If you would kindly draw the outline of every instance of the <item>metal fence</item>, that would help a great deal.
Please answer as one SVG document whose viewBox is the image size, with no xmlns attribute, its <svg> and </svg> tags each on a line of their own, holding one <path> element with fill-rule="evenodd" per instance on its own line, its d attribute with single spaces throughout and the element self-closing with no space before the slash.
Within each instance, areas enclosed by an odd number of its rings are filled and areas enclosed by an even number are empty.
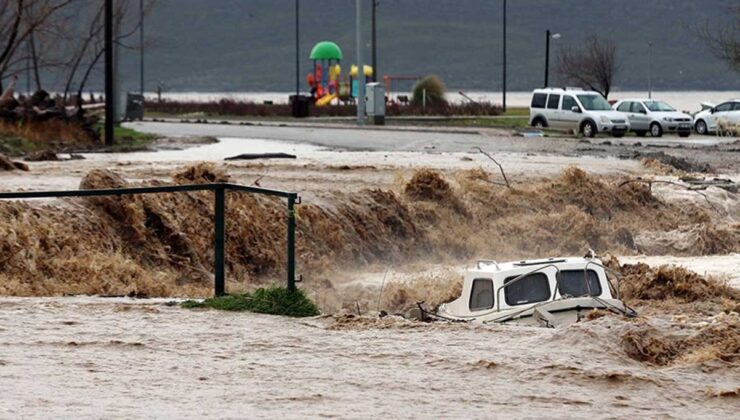
<svg viewBox="0 0 740 420">
<path fill-rule="evenodd" d="M 225 227 L 226 191 L 244 192 L 283 198 L 287 200 L 287 288 L 292 291 L 296 288 L 295 263 L 295 231 L 296 227 L 295 212 L 295 205 L 300 203 L 300 197 L 295 193 L 227 183 L 212 183 L 208 184 L 176 185 L 152 187 L 140 187 L 113 189 L 102 189 L 51 191 L 10 192 L 0 193 L 0 200 L 13 200 L 43 198 L 118 196 L 127 195 L 169 193 L 200 191 L 214 191 L 214 246 L 215 252 L 214 275 L 214 292 L 217 297 L 226 294 L 225 279 Z"/>
</svg>

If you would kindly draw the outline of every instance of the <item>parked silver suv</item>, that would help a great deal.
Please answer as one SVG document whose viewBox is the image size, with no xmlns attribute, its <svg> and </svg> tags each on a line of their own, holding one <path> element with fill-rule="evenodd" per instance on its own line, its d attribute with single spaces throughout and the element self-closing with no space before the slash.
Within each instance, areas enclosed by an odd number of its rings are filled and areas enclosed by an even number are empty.
<svg viewBox="0 0 740 420">
<path fill-rule="evenodd" d="M 548 127 L 563 130 L 570 130 L 581 133 L 586 137 L 593 137 L 598 133 L 610 133 L 615 137 L 622 137 L 629 129 L 629 123 L 624 115 L 613 110 L 609 104 L 598 92 L 569 88 L 546 88 L 534 90 L 530 110 L 530 126 L 543 128 Z"/>
</svg>

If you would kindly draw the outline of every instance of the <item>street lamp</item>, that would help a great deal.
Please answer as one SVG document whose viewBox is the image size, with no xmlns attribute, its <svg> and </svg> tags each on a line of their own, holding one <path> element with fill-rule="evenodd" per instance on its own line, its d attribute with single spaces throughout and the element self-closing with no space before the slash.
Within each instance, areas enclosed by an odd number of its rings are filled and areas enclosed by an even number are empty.
<svg viewBox="0 0 740 420">
<path fill-rule="evenodd" d="M 546 31 L 546 44 L 545 67 L 545 80 L 544 87 L 549 87 L 549 68 L 550 46 L 550 39 L 560 39 L 561 35 L 560 33 L 551 34 L 551 32 L 548 28 Z"/>
<path fill-rule="evenodd" d="M 295 78 L 296 96 L 294 100 L 298 101 L 298 97 L 300 94 L 300 54 L 299 21 L 299 0 L 295 0 L 295 65 L 295 72 L 296 70 Z"/>
<path fill-rule="evenodd" d="M 648 43 L 649 49 L 649 61 L 648 66 L 649 64 L 648 73 L 648 96 L 650 100 L 653 97 L 651 96 L 652 92 L 652 71 L 653 49 L 653 44 L 654 43 L 650 42 Z"/>
<path fill-rule="evenodd" d="M 365 111 L 365 91 L 364 68 L 363 56 L 362 52 L 363 46 L 361 33 L 362 13 L 362 4 L 361 0 L 356 0 L 356 31 L 357 53 L 357 67 L 358 71 L 357 75 L 358 79 L 358 95 L 356 99 L 357 107 L 357 125 L 364 125 Z"/>
<path fill-rule="evenodd" d="M 376 9 L 379 3 L 378 0 L 372 0 L 372 64 L 373 72 L 372 78 L 373 82 L 377 82 L 378 69 L 377 66 L 377 49 L 376 26 Z"/>
<path fill-rule="evenodd" d="M 507 44 L 506 40 L 507 30 L 507 1 L 503 0 L 503 52 L 502 50 L 503 58 L 503 63 L 502 86 L 502 109 L 505 113 L 507 107 L 506 98 L 506 94 L 507 88 L 506 84 L 507 80 L 507 53 L 506 48 Z"/>
</svg>

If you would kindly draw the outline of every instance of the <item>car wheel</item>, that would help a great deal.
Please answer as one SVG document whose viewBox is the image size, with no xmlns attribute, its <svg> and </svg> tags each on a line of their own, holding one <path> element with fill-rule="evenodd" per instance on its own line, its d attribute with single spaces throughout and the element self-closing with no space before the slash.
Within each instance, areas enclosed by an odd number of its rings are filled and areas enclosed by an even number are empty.
<svg viewBox="0 0 740 420">
<path fill-rule="evenodd" d="M 635 131 L 636 136 L 641 137 L 645 137 L 647 132 L 643 130 L 638 130 L 640 131 Z"/>
<path fill-rule="evenodd" d="M 539 116 L 532 121 L 532 126 L 536 128 L 541 129 L 546 128 L 547 126 L 546 122 L 541 118 Z"/>
<path fill-rule="evenodd" d="M 650 132 L 652 137 L 661 137 L 663 133 L 662 126 L 658 123 L 652 123 L 650 126 Z"/>
<path fill-rule="evenodd" d="M 595 136 L 597 132 L 597 128 L 595 124 L 591 121 L 587 121 L 582 124 L 581 129 L 581 133 L 582 133 L 584 137 L 588 137 L 591 138 Z"/>
<path fill-rule="evenodd" d="M 697 134 L 704 135 L 708 132 L 706 123 L 704 120 L 700 120 L 696 122 L 695 127 Z"/>
</svg>

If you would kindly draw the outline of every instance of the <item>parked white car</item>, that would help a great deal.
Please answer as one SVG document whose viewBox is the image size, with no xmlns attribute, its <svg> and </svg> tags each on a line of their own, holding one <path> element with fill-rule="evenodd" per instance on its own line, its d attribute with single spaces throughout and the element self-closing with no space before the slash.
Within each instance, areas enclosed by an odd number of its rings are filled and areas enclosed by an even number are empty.
<svg viewBox="0 0 740 420">
<path fill-rule="evenodd" d="M 727 101 L 699 112 L 694 117 L 693 124 L 695 129 L 698 134 L 707 134 L 717 131 L 718 123 L 733 126 L 740 126 L 740 98 L 735 100 Z"/>
<path fill-rule="evenodd" d="M 614 104 L 614 109 L 626 115 L 629 122 L 631 131 L 633 131 L 639 136 L 643 136 L 649 132 L 652 137 L 660 137 L 665 133 L 676 133 L 682 137 L 689 137 L 692 127 L 692 118 L 690 115 L 677 111 L 665 102 L 649 99 L 623 99 Z"/>
<path fill-rule="evenodd" d="M 570 88 L 545 88 L 534 90 L 530 110 L 530 117 L 529 122 L 531 126 L 542 128 L 548 127 L 561 130 L 570 130 L 581 133 L 586 137 L 593 137 L 599 133 L 610 133 L 615 137 L 622 137 L 629 129 L 629 123 L 624 115 L 612 109 L 608 102 L 597 92 Z"/>
</svg>

